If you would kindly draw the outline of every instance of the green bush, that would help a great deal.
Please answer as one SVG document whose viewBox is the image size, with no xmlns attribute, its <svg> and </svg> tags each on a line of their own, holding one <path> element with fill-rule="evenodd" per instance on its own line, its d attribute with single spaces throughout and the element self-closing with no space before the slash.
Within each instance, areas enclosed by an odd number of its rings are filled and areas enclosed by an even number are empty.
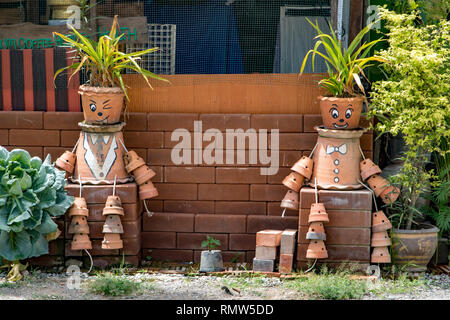
<svg viewBox="0 0 450 320">
<path fill-rule="evenodd" d="M 89 291 L 96 294 L 100 294 L 106 296 L 116 296 L 129 295 L 134 292 L 140 288 L 140 284 L 138 283 L 123 277 L 110 274 L 104 274 L 97 276 L 99 277 L 89 283 L 88 286 Z"/>
</svg>

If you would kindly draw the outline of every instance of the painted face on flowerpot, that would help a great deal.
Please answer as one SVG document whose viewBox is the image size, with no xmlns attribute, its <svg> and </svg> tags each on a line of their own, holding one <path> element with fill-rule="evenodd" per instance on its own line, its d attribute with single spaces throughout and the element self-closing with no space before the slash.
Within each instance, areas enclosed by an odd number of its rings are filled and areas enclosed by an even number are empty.
<svg viewBox="0 0 450 320">
<path fill-rule="evenodd" d="M 349 122 L 353 121 L 351 120 L 352 116 L 354 112 L 354 107 L 350 104 L 346 106 L 341 107 L 336 104 L 332 104 L 332 106 L 329 110 L 330 115 L 333 120 L 331 120 L 333 128 L 338 129 L 347 129 L 349 126 Z"/>
<path fill-rule="evenodd" d="M 354 129 L 358 127 L 362 108 L 363 98 L 359 97 L 350 98 L 322 97 L 320 101 L 320 108 L 324 127 L 328 129 L 342 130 L 349 129 Z"/>
<path fill-rule="evenodd" d="M 109 119 L 111 115 L 110 111 L 112 108 L 111 104 L 111 99 L 105 99 L 107 100 L 99 99 L 95 100 L 93 99 L 89 99 L 89 109 L 91 112 L 91 118 L 96 122 L 94 123 L 103 124 L 107 124 Z"/>
</svg>

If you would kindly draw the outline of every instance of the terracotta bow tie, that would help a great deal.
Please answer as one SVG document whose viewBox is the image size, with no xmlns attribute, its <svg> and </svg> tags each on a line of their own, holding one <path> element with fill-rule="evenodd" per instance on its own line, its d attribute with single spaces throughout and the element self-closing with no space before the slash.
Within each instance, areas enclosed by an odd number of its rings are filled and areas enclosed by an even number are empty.
<svg viewBox="0 0 450 320">
<path fill-rule="evenodd" d="M 347 145 L 345 144 L 343 144 L 339 146 L 334 146 L 328 145 L 326 149 L 326 153 L 328 154 L 332 154 L 334 152 L 338 152 L 345 155 L 347 152 Z"/>
</svg>

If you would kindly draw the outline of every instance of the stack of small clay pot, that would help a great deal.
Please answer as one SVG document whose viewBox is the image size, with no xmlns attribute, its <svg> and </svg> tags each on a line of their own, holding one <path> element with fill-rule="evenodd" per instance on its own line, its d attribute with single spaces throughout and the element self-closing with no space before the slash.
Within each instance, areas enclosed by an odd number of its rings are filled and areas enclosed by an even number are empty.
<svg viewBox="0 0 450 320">
<path fill-rule="evenodd" d="M 89 236 L 89 226 L 87 222 L 87 218 L 89 214 L 89 210 L 87 209 L 86 200 L 81 197 L 75 197 L 74 202 L 69 209 L 68 214 L 71 220 L 68 230 L 68 234 L 74 234 L 73 239 L 71 245 L 71 249 L 73 250 L 92 249 L 92 245 Z"/>
<path fill-rule="evenodd" d="M 313 203 L 311 206 L 308 222 L 310 226 L 306 235 L 306 239 L 310 241 L 307 251 L 306 256 L 307 259 L 324 259 L 328 258 L 328 253 L 325 244 L 326 236 L 324 227 L 324 223 L 330 222 L 323 203 Z"/>
<path fill-rule="evenodd" d="M 125 167 L 128 173 L 133 175 L 137 184 L 139 185 L 139 196 L 141 200 L 146 200 L 158 196 L 158 191 L 150 180 L 152 178 L 155 176 L 155 172 L 150 168 L 146 164 L 144 160 L 140 157 L 139 157 L 135 151 L 131 150 L 132 151 L 127 152 L 124 157 Z"/>
<path fill-rule="evenodd" d="M 393 203 L 398 197 L 400 192 L 398 188 L 394 186 L 390 185 L 389 181 L 380 176 L 381 171 L 379 167 L 373 163 L 373 161 L 369 159 L 365 159 L 360 163 L 360 167 L 361 175 L 362 179 L 368 183 L 370 187 L 377 197 L 381 197 L 382 201 L 387 204 Z"/>
<path fill-rule="evenodd" d="M 371 258 L 371 263 L 391 263 L 391 258 L 388 247 L 392 244 L 387 231 L 392 228 L 392 224 L 386 216 L 382 210 L 372 213 L 372 232 L 371 247 L 373 247 Z"/>
<path fill-rule="evenodd" d="M 304 156 L 299 160 L 297 161 L 291 169 L 291 173 L 285 177 L 282 183 L 290 189 L 286 194 L 281 203 L 280 207 L 285 209 L 295 210 L 299 210 L 299 192 L 303 185 L 304 179 L 311 179 L 313 164 L 313 160 L 308 157 Z"/>
<path fill-rule="evenodd" d="M 102 215 L 105 216 L 105 222 L 103 228 L 104 238 L 102 242 L 102 249 L 119 249 L 123 248 L 123 242 L 121 238 L 121 234 L 123 234 L 123 228 L 120 217 L 124 215 L 124 210 L 123 210 L 120 197 L 116 195 L 108 196 Z"/>
<path fill-rule="evenodd" d="M 76 154 L 73 154 L 75 153 L 69 151 L 65 151 L 56 161 L 55 163 L 56 167 L 66 172 L 66 179 L 68 178 L 69 174 L 73 174 L 76 158 Z"/>
</svg>

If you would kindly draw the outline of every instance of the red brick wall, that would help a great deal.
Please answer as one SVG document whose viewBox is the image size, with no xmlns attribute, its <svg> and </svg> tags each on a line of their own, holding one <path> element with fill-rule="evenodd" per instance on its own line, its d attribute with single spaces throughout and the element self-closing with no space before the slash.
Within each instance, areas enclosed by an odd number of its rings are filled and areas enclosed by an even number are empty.
<svg viewBox="0 0 450 320">
<path fill-rule="evenodd" d="M 209 234 L 221 240 L 225 262 L 236 256 L 242 261 L 250 261 L 254 254 L 256 232 L 265 228 L 282 229 L 298 227 L 298 214 L 294 211 L 288 212 L 285 218 L 281 218 L 280 202 L 287 189 L 280 183 L 291 167 L 303 154 L 309 154 L 315 144 L 317 135 L 312 127 L 321 123 L 320 115 L 266 114 L 193 114 L 131 113 L 125 128 L 125 142 L 128 149 L 133 149 L 142 156 L 157 174 L 153 180 L 161 195 L 147 203 L 155 214 L 150 219 L 144 214 L 142 220 L 142 257 L 151 256 L 153 260 L 178 261 L 199 261 L 201 241 Z M 177 143 L 170 141 L 171 131 L 181 127 L 193 132 L 194 120 L 203 120 L 203 129 L 216 128 L 222 131 L 226 129 L 280 129 L 280 170 L 275 176 L 261 176 L 258 168 L 266 166 L 258 164 L 210 165 L 175 166 L 171 160 L 171 148 Z M 42 157 L 49 152 L 54 160 L 67 149 L 71 149 L 76 142 L 79 133 L 78 122 L 83 120 L 82 113 L 32 112 L 0 112 L 0 144 L 8 148 L 24 148 L 34 155 Z M 360 144 L 367 157 L 372 157 L 373 134 L 364 134 Z"/>
</svg>

